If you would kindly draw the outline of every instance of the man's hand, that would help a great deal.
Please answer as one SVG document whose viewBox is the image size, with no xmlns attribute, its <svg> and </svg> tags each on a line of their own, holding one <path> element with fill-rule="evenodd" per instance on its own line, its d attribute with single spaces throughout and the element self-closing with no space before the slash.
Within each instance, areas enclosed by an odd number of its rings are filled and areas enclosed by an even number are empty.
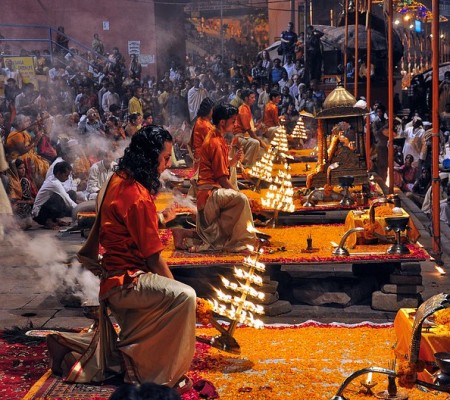
<svg viewBox="0 0 450 400">
<path fill-rule="evenodd" d="M 230 166 L 232 167 L 234 166 L 238 163 L 243 161 L 244 157 L 244 152 L 242 148 L 243 147 L 238 147 L 233 157 L 230 161 Z"/>
</svg>

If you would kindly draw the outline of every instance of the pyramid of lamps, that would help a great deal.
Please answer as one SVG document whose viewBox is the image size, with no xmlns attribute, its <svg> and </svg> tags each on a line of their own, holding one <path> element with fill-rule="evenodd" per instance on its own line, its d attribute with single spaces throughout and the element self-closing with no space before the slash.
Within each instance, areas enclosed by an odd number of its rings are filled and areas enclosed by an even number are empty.
<svg viewBox="0 0 450 400">
<path fill-rule="evenodd" d="M 274 137 L 271 142 L 269 148 L 264 154 L 260 161 L 257 161 L 254 166 L 250 169 L 249 174 L 254 177 L 269 183 L 273 181 L 273 167 L 274 161 L 276 157 L 283 157 L 288 151 L 288 143 L 285 128 L 280 125 L 275 132 Z"/>
<path fill-rule="evenodd" d="M 307 139 L 307 136 L 305 126 L 302 117 L 300 116 L 293 131 L 291 135 L 292 138 L 303 139 Z"/>
<path fill-rule="evenodd" d="M 295 207 L 293 201 L 293 191 L 291 174 L 289 172 L 291 168 L 287 162 L 288 154 L 288 142 L 285 127 L 279 126 L 276 131 L 269 148 L 260 161 L 258 161 L 250 171 L 251 175 L 270 184 L 266 197 L 261 199 L 261 203 L 264 208 L 287 212 L 295 212 Z M 273 166 L 275 158 L 281 161 L 282 168 L 278 169 L 277 175 L 273 177 Z"/>
<path fill-rule="evenodd" d="M 235 282 L 232 282 L 224 277 L 221 278 L 224 288 L 234 293 L 233 295 L 227 294 L 220 289 L 216 289 L 217 298 L 212 301 L 213 309 L 214 312 L 231 320 L 235 323 L 241 323 L 256 328 L 262 328 L 264 324 L 261 320 L 255 318 L 253 314 L 264 314 L 264 307 L 253 303 L 246 298 L 251 297 L 260 300 L 264 300 L 265 296 L 263 292 L 256 290 L 253 286 L 262 286 L 263 282 L 262 277 L 256 274 L 256 271 L 265 272 L 265 264 L 258 261 L 259 257 L 264 253 L 262 248 L 257 249 L 249 245 L 250 255 L 245 257 L 241 268 L 235 267 L 234 272 Z"/>
<path fill-rule="evenodd" d="M 287 212 L 295 212 L 295 207 L 293 200 L 294 191 L 292 185 L 292 181 L 290 173 L 289 174 L 290 167 L 285 160 L 283 164 L 283 169 L 278 170 L 278 173 L 273 182 L 269 187 L 269 189 L 265 197 L 261 199 L 262 207 Z"/>
</svg>

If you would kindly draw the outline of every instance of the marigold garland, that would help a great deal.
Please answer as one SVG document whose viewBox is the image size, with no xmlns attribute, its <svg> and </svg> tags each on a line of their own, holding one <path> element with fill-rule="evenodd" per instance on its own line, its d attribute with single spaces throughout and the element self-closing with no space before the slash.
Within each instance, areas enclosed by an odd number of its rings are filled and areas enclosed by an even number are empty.
<svg viewBox="0 0 450 400">
<path fill-rule="evenodd" d="M 386 205 L 382 205 L 375 208 L 375 216 L 380 217 L 390 216 L 394 215 L 392 208 L 394 207 L 388 204 L 384 204 Z"/>
<path fill-rule="evenodd" d="M 436 323 L 441 326 L 448 330 L 450 330 L 450 308 L 447 308 L 442 310 L 438 311 L 434 314 L 435 320 Z"/>
<path fill-rule="evenodd" d="M 211 304 L 208 300 L 201 298 L 197 297 L 196 310 L 196 317 L 198 322 L 203 325 L 207 325 L 210 321 L 213 315 L 213 309 Z"/>
</svg>

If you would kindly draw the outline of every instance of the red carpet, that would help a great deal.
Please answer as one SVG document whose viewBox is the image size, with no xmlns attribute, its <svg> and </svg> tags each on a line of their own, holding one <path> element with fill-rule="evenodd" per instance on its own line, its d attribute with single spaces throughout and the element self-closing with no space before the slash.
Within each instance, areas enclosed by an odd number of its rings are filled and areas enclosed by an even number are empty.
<svg viewBox="0 0 450 400">
<path fill-rule="evenodd" d="M 13 400 L 22 399 L 34 383 L 39 380 L 44 373 L 48 370 L 48 366 L 46 356 L 46 347 L 45 343 L 28 342 L 11 344 L 0 338 L 0 398 Z"/>
</svg>

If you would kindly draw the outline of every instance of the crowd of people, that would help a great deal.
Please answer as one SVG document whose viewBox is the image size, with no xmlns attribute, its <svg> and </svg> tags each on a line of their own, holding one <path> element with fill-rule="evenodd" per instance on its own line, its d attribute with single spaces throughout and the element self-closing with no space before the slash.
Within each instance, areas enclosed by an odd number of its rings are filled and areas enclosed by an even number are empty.
<svg viewBox="0 0 450 400">
<path fill-rule="evenodd" d="M 293 127 L 300 111 L 315 112 L 320 109 L 325 97 L 316 80 L 307 81 L 301 58 L 297 60 L 291 46 L 273 61 L 266 50 L 256 55 L 250 65 L 243 65 L 235 59 L 225 60 L 219 55 L 206 57 L 195 65 L 187 59 L 185 67 L 173 62 L 159 80 L 142 74 L 142 68 L 136 56 L 132 54 L 128 64 L 116 46 L 108 54 L 99 36 L 95 33 L 92 44 L 94 52 L 82 55 L 90 61 L 85 62 L 77 50 L 71 47 L 61 26 L 53 60 L 38 51 L 27 52 L 35 57 L 37 72 L 47 78 L 39 81 L 39 86 L 23 80 L 9 56 L 1 60 L 0 73 L 4 79 L 4 95 L 0 103 L 0 135 L 8 166 L 2 173 L 2 180 L 13 209 L 22 227 L 29 228 L 32 219 L 47 228 L 59 228 L 62 217 L 72 215 L 93 205 L 85 203 L 93 200 L 98 189 L 112 171 L 113 163 L 136 132 L 143 126 L 155 124 L 167 127 L 174 135 L 174 164 L 188 162 L 188 142 L 202 102 L 207 97 L 215 104 L 230 104 L 238 108 L 243 104 L 246 114 L 239 128 L 240 144 L 245 147 L 244 166 L 251 166 L 266 143 L 259 137 L 279 123 L 278 116 L 287 120 L 287 126 Z M 277 117 L 265 115 L 266 105 L 275 105 Z M 64 189 L 67 195 L 55 204 L 53 194 L 60 193 Z M 54 173 L 54 166 L 64 161 L 64 172 Z"/>
</svg>

